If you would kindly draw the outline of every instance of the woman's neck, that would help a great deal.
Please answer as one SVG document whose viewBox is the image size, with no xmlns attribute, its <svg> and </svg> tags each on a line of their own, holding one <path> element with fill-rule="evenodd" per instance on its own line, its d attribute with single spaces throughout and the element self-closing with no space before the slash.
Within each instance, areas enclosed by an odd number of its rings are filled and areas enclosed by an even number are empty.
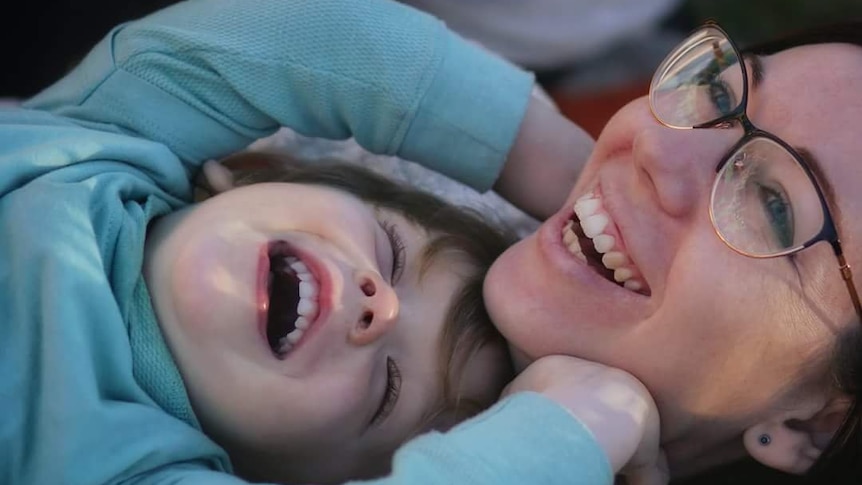
<svg viewBox="0 0 862 485">
<path fill-rule="evenodd" d="M 689 477 L 717 467 L 725 465 L 741 460 L 747 456 L 740 432 L 728 433 L 728 429 L 734 428 L 725 424 L 700 425 L 697 433 L 690 433 L 685 437 L 662 444 L 668 459 L 671 474 L 674 479 Z"/>
</svg>

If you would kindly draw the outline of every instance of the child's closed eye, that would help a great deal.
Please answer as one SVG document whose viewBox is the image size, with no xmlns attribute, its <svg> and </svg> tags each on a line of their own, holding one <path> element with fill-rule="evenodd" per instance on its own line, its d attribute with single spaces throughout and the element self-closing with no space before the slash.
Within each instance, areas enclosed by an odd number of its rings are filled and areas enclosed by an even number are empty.
<svg viewBox="0 0 862 485">
<path fill-rule="evenodd" d="M 392 254 L 392 270 L 390 276 L 390 284 L 394 286 L 400 279 L 403 273 L 406 257 L 406 246 L 400 234 L 396 225 L 386 220 L 380 220 L 379 223 L 386 234 L 388 239 Z"/>
<path fill-rule="evenodd" d="M 377 425 L 389 416 L 397 403 L 400 393 L 402 378 L 400 370 L 396 362 L 391 357 L 386 357 L 387 377 L 385 390 L 377 410 L 371 420 L 370 426 Z"/>
</svg>

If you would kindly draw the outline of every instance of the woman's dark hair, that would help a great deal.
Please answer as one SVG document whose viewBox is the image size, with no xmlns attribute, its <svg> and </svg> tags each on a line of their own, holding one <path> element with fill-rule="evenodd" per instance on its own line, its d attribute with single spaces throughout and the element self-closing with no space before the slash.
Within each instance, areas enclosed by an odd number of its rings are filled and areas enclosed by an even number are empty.
<svg viewBox="0 0 862 485">
<path fill-rule="evenodd" d="M 830 367 L 835 388 L 843 394 L 849 396 L 852 401 L 844 421 L 809 472 L 803 476 L 788 475 L 769 469 L 750 460 L 746 460 L 696 478 L 682 481 L 680 485 L 756 484 L 761 485 L 778 484 L 831 485 L 862 485 L 862 383 L 862 322 L 856 322 L 844 335 L 840 336 L 831 356 Z M 862 18 L 831 25 L 820 26 L 797 32 L 743 49 L 743 53 L 762 55 L 768 55 L 799 46 L 829 43 L 840 43 L 856 45 L 862 48 Z"/>
<path fill-rule="evenodd" d="M 818 460 L 803 479 L 803 483 L 820 484 L 862 484 L 862 407 L 859 402 L 862 397 L 862 332 L 859 327 L 862 322 L 857 322 L 839 340 L 834 349 L 831 363 L 832 375 L 836 389 L 853 399 L 844 421 Z M 821 26 L 798 32 L 784 37 L 747 48 L 746 52 L 762 55 L 768 55 L 794 47 L 813 44 L 834 43 L 852 44 L 862 48 L 862 19 L 833 25 Z"/>
</svg>

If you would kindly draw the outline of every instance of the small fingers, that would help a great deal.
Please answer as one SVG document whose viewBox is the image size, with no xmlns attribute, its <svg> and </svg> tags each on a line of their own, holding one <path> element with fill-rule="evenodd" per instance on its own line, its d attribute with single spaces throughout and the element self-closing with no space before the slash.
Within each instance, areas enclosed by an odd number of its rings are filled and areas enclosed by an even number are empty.
<svg viewBox="0 0 862 485">
<path fill-rule="evenodd" d="M 655 463 L 628 470 L 625 473 L 625 485 L 668 485 L 670 478 L 669 470 L 665 454 L 661 451 Z"/>
<path fill-rule="evenodd" d="M 234 185 L 233 175 L 229 170 L 216 160 L 208 160 L 202 167 L 204 177 L 207 184 L 216 194 L 230 190 Z"/>
</svg>

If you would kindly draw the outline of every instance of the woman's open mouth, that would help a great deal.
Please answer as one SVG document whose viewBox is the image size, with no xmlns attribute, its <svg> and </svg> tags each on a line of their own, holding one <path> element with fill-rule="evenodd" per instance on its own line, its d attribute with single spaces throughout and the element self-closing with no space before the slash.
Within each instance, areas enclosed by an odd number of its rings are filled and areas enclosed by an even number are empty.
<svg viewBox="0 0 862 485">
<path fill-rule="evenodd" d="M 650 295 L 650 290 L 640 272 L 618 240 L 619 236 L 609 215 L 602 207 L 601 197 L 593 193 L 588 193 L 575 202 L 572 215 L 562 228 L 561 235 L 564 244 L 572 255 L 586 263 L 602 277 L 631 291 L 645 295 Z"/>
<path fill-rule="evenodd" d="M 274 355 L 281 359 L 285 358 L 297 345 L 318 314 L 318 297 L 320 286 L 314 275 L 285 241 L 273 241 L 268 246 L 269 269 L 266 284 L 266 292 L 268 299 L 265 330 L 267 341 Z"/>
</svg>

